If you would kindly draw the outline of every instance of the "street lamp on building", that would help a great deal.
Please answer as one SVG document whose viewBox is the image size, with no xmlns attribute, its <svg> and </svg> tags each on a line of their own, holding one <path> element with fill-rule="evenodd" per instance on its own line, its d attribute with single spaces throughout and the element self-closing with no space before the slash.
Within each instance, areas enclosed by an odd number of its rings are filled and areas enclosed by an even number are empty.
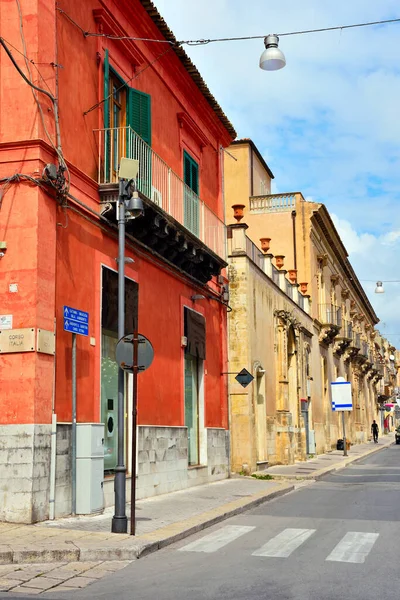
<svg viewBox="0 0 400 600">
<path fill-rule="evenodd" d="M 119 193 L 117 207 L 118 233 L 119 246 L 118 259 L 118 338 L 121 339 L 125 334 L 125 227 L 126 221 L 141 216 L 144 211 L 143 204 L 136 189 L 136 179 L 138 172 L 139 164 L 137 160 L 121 158 L 119 173 Z M 114 486 L 115 500 L 115 507 L 112 522 L 112 533 L 127 533 L 126 498 L 126 476 L 124 422 L 125 408 L 125 371 L 119 366 L 118 373 L 118 450 L 117 465 L 115 469 L 115 482 Z"/>
</svg>

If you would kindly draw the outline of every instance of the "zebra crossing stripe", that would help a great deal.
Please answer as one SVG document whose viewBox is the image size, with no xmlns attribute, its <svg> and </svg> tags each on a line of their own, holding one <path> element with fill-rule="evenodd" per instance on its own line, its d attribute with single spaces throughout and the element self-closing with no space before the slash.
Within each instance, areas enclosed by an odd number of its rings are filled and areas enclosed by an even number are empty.
<svg viewBox="0 0 400 600">
<path fill-rule="evenodd" d="M 253 526 L 226 526 L 187 545 L 179 549 L 179 551 L 201 552 L 210 553 L 214 552 L 245 534 L 256 528 Z"/>
<path fill-rule="evenodd" d="M 263 546 L 252 554 L 253 556 L 274 557 L 286 558 L 295 550 L 306 541 L 309 537 L 315 533 L 316 529 L 299 529 L 289 528 L 284 530 L 279 534 L 270 540 Z"/>
<path fill-rule="evenodd" d="M 376 533 L 348 532 L 337 545 L 326 559 L 326 561 L 357 563 L 364 563 L 368 555 L 380 534 Z"/>
</svg>

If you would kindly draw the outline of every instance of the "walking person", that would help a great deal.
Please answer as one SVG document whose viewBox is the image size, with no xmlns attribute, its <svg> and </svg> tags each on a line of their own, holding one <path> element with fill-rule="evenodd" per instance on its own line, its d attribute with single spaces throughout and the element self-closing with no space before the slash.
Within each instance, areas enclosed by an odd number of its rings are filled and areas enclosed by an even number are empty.
<svg viewBox="0 0 400 600">
<path fill-rule="evenodd" d="M 378 425 L 374 419 L 373 422 L 371 426 L 371 431 L 373 435 L 373 439 L 375 443 L 378 443 L 378 437 L 379 429 Z"/>
</svg>

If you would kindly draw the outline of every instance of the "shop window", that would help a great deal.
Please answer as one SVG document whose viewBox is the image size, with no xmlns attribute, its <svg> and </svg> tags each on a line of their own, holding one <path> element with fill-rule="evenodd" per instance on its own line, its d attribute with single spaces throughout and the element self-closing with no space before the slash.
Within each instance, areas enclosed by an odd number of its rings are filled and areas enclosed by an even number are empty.
<svg viewBox="0 0 400 600">
<path fill-rule="evenodd" d="M 109 474 L 113 473 L 117 462 L 117 450 L 118 428 L 117 418 L 118 406 L 118 366 L 115 359 L 115 350 L 118 340 L 118 274 L 110 269 L 103 267 L 102 272 L 102 303 L 101 326 L 101 419 L 105 426 L 104 448 L 105 455 L 104 462 L 105 473 Z M 138 306 L 138 284 L 125 277 L 125 334 L 132 333 L 137 326 Z M 128 439 L 127 433 L 124 439 Z M 128 429 L 128 423 L 125 428 Z M 124 411 L 129 414 L 128 410 Z"/>
<path fill-rule="evenodd" d="M 184 329 L 187 340 L 187 344 L 185 352 L 184 373 L 184 381 L 185 423 L 188 433 L 188 461 L 189 465 L 198 465 L 202 462 L 205 462 L 204 452 L 200 451 L 204 440 L 204 407 L 203 376 L 204 370 L 203 366 L 205 357 L 206 337 L 205 320 L 203 316 L 198 313 L 187 308 L 184 308 Z"/>
</svg>

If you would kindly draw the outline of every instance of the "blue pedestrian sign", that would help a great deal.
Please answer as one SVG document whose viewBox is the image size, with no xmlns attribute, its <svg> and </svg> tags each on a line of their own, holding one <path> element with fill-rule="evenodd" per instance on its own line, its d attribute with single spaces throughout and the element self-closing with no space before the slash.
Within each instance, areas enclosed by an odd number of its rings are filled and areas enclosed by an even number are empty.
<svg viewBox="0 0 400 600">
<path fill-rule="evenodd" d="M 85 336 L 88 336 L 89 315 L 88 313 L 68 306 L 64 306 L 63 312 L 64 322 L 64 330 L 68 332 Z"/>
</svg>

